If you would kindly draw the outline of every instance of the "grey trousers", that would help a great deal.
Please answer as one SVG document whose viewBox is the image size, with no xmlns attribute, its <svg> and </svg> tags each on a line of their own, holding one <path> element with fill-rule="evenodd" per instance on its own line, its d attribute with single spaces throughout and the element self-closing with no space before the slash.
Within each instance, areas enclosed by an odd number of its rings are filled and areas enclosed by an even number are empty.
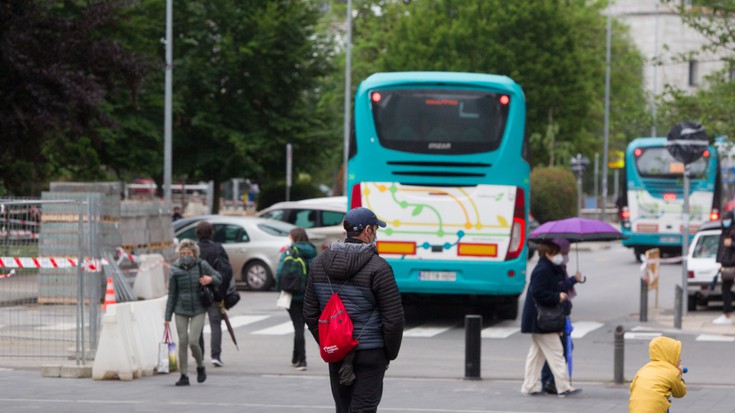
<svg viewBox="0 0 735 413">
<path fill-rule="evenodd" d="M 205 312 L 194 316 L 187 316 L 176 314 L 175 319 L 179 341 L 178 346 L 178 352 L 180 372 L 183 376 L 188 374 L 188 347 L 190 347 L 192 354 L 196 361 L 197 367 L 203 367 L 203 359 L 201 347 L 199 345 L 199 340 L 203 329 L 205 317 Z"/>
</svg>

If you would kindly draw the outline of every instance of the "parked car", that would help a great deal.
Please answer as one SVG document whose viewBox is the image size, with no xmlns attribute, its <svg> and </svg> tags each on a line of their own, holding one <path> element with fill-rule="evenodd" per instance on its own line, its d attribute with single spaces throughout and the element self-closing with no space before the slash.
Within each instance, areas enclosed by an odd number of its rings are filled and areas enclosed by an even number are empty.
<svg viewBox="0 0 735 413">
<path fill-rule="evenodd" d="M 247 287 L 252 290 L 260 291 L 270 289 L 274 284 L 274 276 L 280 255 L 288 245 L 288 234 L 295 226 L 287 223 L 263 218 L 247 216 L 228 216 L 207 215 L 196 217 L 192 217 L 182 224 L 175 226 L 174 233 L 178 240 L 186 238 L 196 240 L 195 231 L 198 222 L 206 219 L 214 226 L 214 241 L 221 243 L 227 253 L 233 269 L 233 275 L 238 286 Z M 319 235 L 310 233 L 309 236 L 316 245 L 324 240 Z"/>
<path fill-rule="evenodd" d="M 328 197 L 278 203 L 260 211 L 256 215 L 260 217 L 283 221 L 307 229 L 312 233 L 323 236 L 324 242 L 320 244 L 314 243 L 324 251 L 331 242 L 343 240 L 346 235 L 342 224 L 347 208 L 347 199 L 343 196 Z"/>
<path fill-rule="evenodd" d="M 712 300 L 721 300 L 722 292 L 719 278 L 714 282 L 715 277 L 720 269 L 720 264 L 716 262 L 716 258 L 721 230 L 721 222 L 717 221 L 703 224 L 695 235 L 689 248 L 687 265 L 688 277 L 688 311 L 695 311 L 698 305 L 706 306 Z"/>
</svg>

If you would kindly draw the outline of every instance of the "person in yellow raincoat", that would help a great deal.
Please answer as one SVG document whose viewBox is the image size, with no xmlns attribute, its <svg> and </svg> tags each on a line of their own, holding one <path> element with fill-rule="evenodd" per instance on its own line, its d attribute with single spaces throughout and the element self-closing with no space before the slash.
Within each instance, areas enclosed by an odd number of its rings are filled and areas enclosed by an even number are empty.
<svg viewBox="0 0 735 413">
<path fill-rule="evenodd" d="M 641 368 L 637 373 L 630 386 L 629 413 L 666 413 L 671 404 L 669 400 L 672 395 L 676 398 L 683 398 L 686 394 L 686 384 L 682 378 L 683 368 L 681 364 L 681 342 L 668 337 L 656 337 L 649 343 L 649 353 L 651 361 Z"/>
</svg>

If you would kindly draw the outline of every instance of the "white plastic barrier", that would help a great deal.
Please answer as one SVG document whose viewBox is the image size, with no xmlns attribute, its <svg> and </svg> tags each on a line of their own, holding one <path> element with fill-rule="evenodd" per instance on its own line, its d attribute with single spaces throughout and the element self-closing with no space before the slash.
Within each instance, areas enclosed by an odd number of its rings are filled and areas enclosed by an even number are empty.
<svg viewBox="0 0 735 413">
<path fill-rule="evenodd" d="M 165 261 L 162 255 L 158 254 L 145 254 L 140 256 L 140 262 L 138 272 L 134 281 L 133 290 L 136 296 L 140 299 L 148 300 L 158 298 L 167 294 L 166 285 L 166 272 Z"/>
<path fill-rule="evenodd" d="M 162 341 L 164 326 L 164 316 L 167 297 L 157 299 L 109 305 L 102 322 L 102 330 L 92 370 L 92 375 L 95 380 L 114 379 L 127 380 L 153 374 L 157 365 L 158 345 Z M 176 337 L 175 322 L 170 323 L 172 337 Z"/>
</svg>

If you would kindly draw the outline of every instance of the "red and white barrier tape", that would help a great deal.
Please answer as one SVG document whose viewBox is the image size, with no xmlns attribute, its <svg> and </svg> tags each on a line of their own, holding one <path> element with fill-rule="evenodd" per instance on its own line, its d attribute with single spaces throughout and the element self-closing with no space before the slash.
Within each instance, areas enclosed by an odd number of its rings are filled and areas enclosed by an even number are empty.
<svg viewBox="0 0 735 413">
<path fill-rule="evenodd" d="M 38 234 L 32 232 L 27 230 L 9 230 L 11 231 L 4 230 L 0 230 L 0 237 L 5 238 L 13 238 L 34 239 L 38 239 Z"/>
<path fill-rule="evenodd" d="M 8 223 L 17 224 L 28 226 L 40 226 L 39 222 L 31 220 L 11 219 L 6 219 L 2 219 L 3 224 L 4 223 Z"/>
<path fill-rule="evenodd" d="M 117 249 L 119 256 L 117 260 L 117 264 L 119 265 L 126 259 L 140 266 L 142 260 L 140 256 L 135 255 L 128 253 L 122 248 L 118 247 Z M 161 259 L 161 260 L 150 265 L 145 267 L 139 267 L 137 271 L 149 271 L 161 265 L 162 265 L 166 268 L 170 268 L 170 264 L 168 264 L 165 260 Z"/>
<path fill-rule="evenodd" d="M 74 268 L 78 266 L 78 258 L 56 257 L 0 257 L 0 268 L 4 268 L 11 269 L 15 268 L 19 269 L 38 268 L 42 268 L 46 269 L 53 268 Z M 105 259 L 85 259 L 82 263 L 82 267 L 91 271 L 99 271 L 102 265 L 107 265 L 110 263 Z"/>
</svg>

